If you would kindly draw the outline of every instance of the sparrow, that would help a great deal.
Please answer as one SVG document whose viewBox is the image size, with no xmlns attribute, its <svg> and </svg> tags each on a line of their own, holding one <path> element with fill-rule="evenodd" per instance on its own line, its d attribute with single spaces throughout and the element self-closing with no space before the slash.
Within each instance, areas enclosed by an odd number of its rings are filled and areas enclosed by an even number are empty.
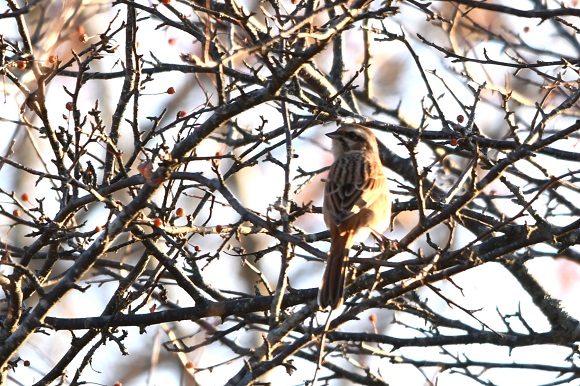
<svg viewBox="0 0 580 386">
<path fill-rule="evenodd" d="M 372 233 L 378 239 L 384 239 L 383 232 L 389 227 L 391 219 L 391 201 L 386 179 L 380 159 L 377 141 L 372 131 L 368 128 L 355 124 L 345 124 L 333 132 L 326 134 L 332 141 L 332 149 L 334 160 L 325 184 L 323 210 L 324 221 L 329 229 L 331 245 L 324 274 L 318 293 L 318 304 L 323 310 L 329 306 L 334 310 L 342 305 L 349 258 L 348 254 L 355 237 L 365 239 Z"/>
</svg>

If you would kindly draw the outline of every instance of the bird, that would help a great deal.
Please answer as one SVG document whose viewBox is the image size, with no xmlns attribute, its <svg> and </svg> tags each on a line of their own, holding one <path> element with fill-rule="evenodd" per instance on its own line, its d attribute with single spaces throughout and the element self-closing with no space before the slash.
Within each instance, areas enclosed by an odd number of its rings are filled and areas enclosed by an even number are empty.
<svg viewBox="0 0 580 386">
<path fill-rule="evenodd" d="M 330 306 L 332 310 L 339 308 L 343 304 L 349 250 L 353 244 L 355 236 L 364 240 L 372 233 L 377 239 L 386 239 L 382 234 L 389 226 L 391 221 L 391 201 L 390 194 L 380 158 L 378 144 L 375 136 L 369 128 L 356 124 L 343 124 L 335 131 L 326 134 L 332 141 L 332 151 L 334 158 L 325 183 L 323 207 L 322 209 L 324 220 L 330 232 L 331 244 L 324 273 L 318 293 L 318 304 L 323 310 Z"/>
</svg>

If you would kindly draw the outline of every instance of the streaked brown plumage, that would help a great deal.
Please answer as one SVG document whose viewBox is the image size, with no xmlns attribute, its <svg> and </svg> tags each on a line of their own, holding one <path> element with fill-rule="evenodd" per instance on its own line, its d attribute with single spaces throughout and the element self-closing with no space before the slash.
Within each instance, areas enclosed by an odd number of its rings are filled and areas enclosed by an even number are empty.
<svg viewBox="0 0 580 386">
<path fill-rule="evenodd" d="M 348 263 L 348 254 L 356 235 L 368 237 L 369 233 L 382 234 L 390 225 L 391 205 L 390 196 L 379 155 L 377 141 L 371 130 L 359 125 L 350 124 L 341 126 L 338 130 L 327 134 L 332 140 L 332 149 L 334 157 L 325 186 L 323 210 L 324 220 L 330 231 L 331 246 L 326 267 L 318 294 L 319 307 L 336 309 L 342 305 L 346 274 Z"/>
</svg>

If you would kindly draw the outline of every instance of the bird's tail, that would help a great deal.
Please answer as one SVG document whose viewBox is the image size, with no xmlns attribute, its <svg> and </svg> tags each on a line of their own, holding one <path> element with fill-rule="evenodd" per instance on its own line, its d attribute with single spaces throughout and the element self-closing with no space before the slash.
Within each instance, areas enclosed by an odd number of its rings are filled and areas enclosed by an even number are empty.
<svg viewBox="0 0 580 386">
<path fill-rule="evenodd" d="M 343 235 L 338 235 L 332 238 L 332 243 L 328 258 L 326 267 L 318 293 L 318 304 L 323 309 L 329 306 L 333 309 L 340 307 L 343 303 L 344 291 L 348 261 L 348 257 L 349 249 L 352 244 L 353 234 L 349 232 Z"/>
</svg>

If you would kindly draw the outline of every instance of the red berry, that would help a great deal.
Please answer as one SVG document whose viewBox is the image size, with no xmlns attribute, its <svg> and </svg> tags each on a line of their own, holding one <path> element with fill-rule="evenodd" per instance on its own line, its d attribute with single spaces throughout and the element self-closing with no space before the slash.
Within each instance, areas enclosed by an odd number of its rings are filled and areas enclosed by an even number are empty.
<svg viewBox="0 0 580 386">
<path fill-rule="evenodd" d="M 139 164 L 137 168 L 139 172 L 146 180 L 150 179 L 153 173 L 153 164 L 149 161 L 144 161 L 140 164 Z"/>
<path fill-rule="evenodd" d="M 23 193 L 21 196 L 22 201 L 27 202 L 31 201 L 30 200 L 30 197 L 28 193 Z"/>
<path fill-rule="evenodd" d="M 14 209 L 13 211 L 13 215 L 16 217 L 21 217 L 21 213 L 22 214 L 20 210 L 18 209 Z"/>
<path fill-rule="evenodd" d="M 174 45 L 176 43 L 176 39 L 174 38 L 169 38 L 168 40 L 168 44 L 170 45 Z"/>
<path fill-rule="evenodd" d="M 68 111 L 72 111 L 74 110 L 74 106 L 72 102 L 67 102 L 66 104 L 66 108 Z"/>
<path fill-rule="evenodd" d="M 187 115 L 186 111 L 180 110 L 177 114 L 178 118 L 183 118 Z"/>
<path fill-rule="evenodd" d="M 157 217 L 157 218 L 154 219 L 154 225 L 158 227 L 160 227 L 164 224 L 163 223 L 162 219 Z"/>
<path fill-rule="evenodd" d="M 176 216 L 179 217 L 183 217 L 185 213 L 184 208 L 180 207 L 176 209 Z"/>
<path fill-rule="evenodd" d="M 176 91 L 175 91 L 174 87 L 169 87 L 166 92 L 170 95 L 175 94 Z"/>
<path fill-rule="evenodd" d="M 464 120 L 464 116 L 462 115 L 458 115 L 457 117 L 457 121 L 460 123 L 462 123 Z"/>
</svg>

